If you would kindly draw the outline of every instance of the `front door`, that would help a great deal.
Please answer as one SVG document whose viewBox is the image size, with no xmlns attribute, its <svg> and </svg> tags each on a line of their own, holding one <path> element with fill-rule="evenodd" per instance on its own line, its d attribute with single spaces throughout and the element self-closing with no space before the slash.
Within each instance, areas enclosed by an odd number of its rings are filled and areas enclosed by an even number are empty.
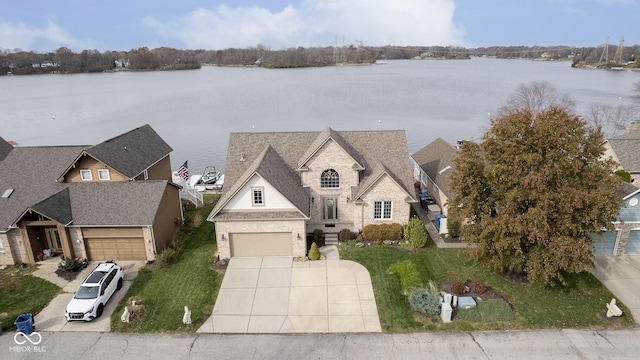
<svg viewBox="0 0 640 360">
<path fill-rule="evenodd" d="M 337 199 L 332 197 L 323 198 L 323 220 L 329 222 L 337 222 L 338 218 Z"/>
<path fill-rule="evenodd" d="M 63 251 L 59 231 L 55 228 L 46 228 L 45 230 L 48 246 L 52 253 L 60 253 Z"/>
</svg>

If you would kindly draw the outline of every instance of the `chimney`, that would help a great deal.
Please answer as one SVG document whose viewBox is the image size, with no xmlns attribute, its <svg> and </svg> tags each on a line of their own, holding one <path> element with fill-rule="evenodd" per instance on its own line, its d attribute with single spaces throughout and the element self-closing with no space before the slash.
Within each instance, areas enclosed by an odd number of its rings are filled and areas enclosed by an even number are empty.
<svg viewBox="0 0 640 360">
<path fill-rule="evenodd" d="M 626 133 L 628 134 L 632 132 L 637 132 L 638 130 L 638 126 L 636 122 L 632 122 L 628 124 L 625 130 Z"/>
</svg>

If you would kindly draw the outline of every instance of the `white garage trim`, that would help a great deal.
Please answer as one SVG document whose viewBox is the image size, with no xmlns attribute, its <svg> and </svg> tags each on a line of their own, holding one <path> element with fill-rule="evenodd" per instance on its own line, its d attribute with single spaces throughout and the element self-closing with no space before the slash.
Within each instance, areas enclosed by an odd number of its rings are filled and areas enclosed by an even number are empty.
<svg viewBox="0 0 640 360">
<path fill-rule="evenodd" d="M 266 256 L 293 256 L 292 233 L 229 233 L 229 239 L 230 243 L 231 257 L 243 257 Z"/>
</svg>

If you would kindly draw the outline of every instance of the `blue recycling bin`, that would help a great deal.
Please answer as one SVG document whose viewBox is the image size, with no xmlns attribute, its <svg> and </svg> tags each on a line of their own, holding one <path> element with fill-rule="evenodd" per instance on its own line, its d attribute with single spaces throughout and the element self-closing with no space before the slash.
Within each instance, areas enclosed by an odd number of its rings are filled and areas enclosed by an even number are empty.
<svg viewBox="0 0 640 360">
<path fill-rule="evenodd" d="M 439 214 L 435 216 L 435 220 L 436 228 L 439 229 L 440 229 L 440 225 L 441 219 L 446 218 L 446 216 L 442 214 Z"/>
<path fill-rule="evenodd" d="M 28 335 L 32 333 L 34 328 L 33 323 L 33 317 L 31 313 L 27 313 L 29 314 L 22 314 L 18 316 L 14 323 L 18 331 Z"/>
</svg>

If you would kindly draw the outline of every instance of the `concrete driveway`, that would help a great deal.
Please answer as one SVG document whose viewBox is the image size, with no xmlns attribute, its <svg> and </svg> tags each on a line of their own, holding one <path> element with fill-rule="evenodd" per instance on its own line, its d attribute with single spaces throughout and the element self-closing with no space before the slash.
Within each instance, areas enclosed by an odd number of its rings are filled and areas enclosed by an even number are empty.
<svg viewBox="0 0 640 360">
<path fill-rule="evenodd" d="M 354 262 L 329 258 L 328 260 L 296 262 L 290 257 L 263 257 L 259 258 L 232 258 L 229 263 L 211 316 L 197 332 L 204 333 L 342 333 L 382 332 L 369 273 L 363 266 Z"/>
<path fill-rule="evenodd" d="M 592 272 L 614 295 L 617 299 L 624 303 L 630 310 L 635 321 L 640 324 L 640 256 L 636 255 L 599 255 L 594 257 L 595 266 Z M 603 309 L 605 309 L 606 304 L 603 304 Z"/>
<path fill-rule="evenodd" d="M 55 272 L 57 268 L 58 261 L 54 259 L 39 263 L 39 267 L 32 275 L 37 276 L 56 284 L 62 288 L 63 292 L 57 296 L 39 313 L 34 316 L 34 324 L 38 331 L 80 331 L 85 332 L 89 331 L 106 332 L 110 332 L 110 318 L 117 305 L 127 292 L 133 280 L 137 275 L 139 268 L 144 265 L 144 262 L 136 261 L 120 261 L 116 263 L 123 267 L 124 275 L 123 287 L 115 293 L 105 306 L 101 317 L 90 322 L 67 322 L 64 316 L 65 309 L 75 292 L 92 270 L 96 267 L 99 262 L 90 262 L 88 266 L 80 272 L 74 280 L 70 282 L 58 276 Z"/>
</svg>

